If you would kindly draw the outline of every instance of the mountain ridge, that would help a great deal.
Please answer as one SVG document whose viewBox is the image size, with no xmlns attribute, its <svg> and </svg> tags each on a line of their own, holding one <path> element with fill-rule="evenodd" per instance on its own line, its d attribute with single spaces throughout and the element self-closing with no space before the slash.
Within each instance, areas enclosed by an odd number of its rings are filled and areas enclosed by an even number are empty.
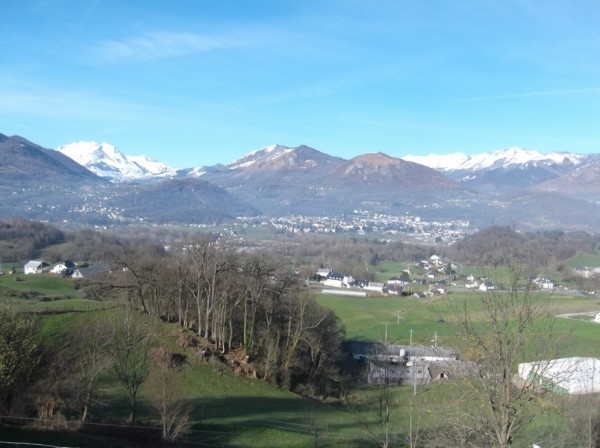
<svg viewBox="0 0 600 448">
<path fill-rule="evenodd" d="M 229 170 L 235 172 L 237 176 L 254 176 L 266 171 L 273 173 L 283 170 L 303 169 L 309 171 L 317 169 L 321 165 L 333 165 L 353 162 L 355 172 L 358 168 L 355 164 L 370 153 L 363 154 L 350 159 L 332 156 L 305 145 L 294 147 L 277 144 L 266 146 L 249 152 L 237 159 L 224 165 L 205 166 L 176 169 L 164 163 L 141 156 L 128 156 L 123 154 L 110 144 L 83 141 L 64 145 L 56 149 L 100 176 L 115 182 L 143 180 L 149 181 L 171 178 L 199 177 Z M 600 154 L 581 154 L 570 152 L 544 152 L 516 147 L 468 155 L 464 153 L 442 154 L 430 154 L 426 156 L 407 155 L 399 157 L 387 156 L 395 159 L 413 163 L 433 169 L 443 174 L 451 180 L 468 188 L 480 189 L 488 194 L 496 190 L 501 192 L 511 188 L 525 188 L 557 178 L 587 163 L 595 158 L 600 159 Z M 508 175 L 512 181 L 507 185 L 502 181 Z M 521 170 L 514 173 L 510 170 Z"/>
<path fill-rule="evenodd" d="M 81 222 L 93 225 L 110 225 L 142 222 L 161 224 L 205 224 L 231 220 L 238 216 L 342 216 L 365 212 L 388 216 L 417 216 L 430 221 L 467 220 L 472 226 L 505 225 L 517 222 L 528 228 L 600 230 L 600 205 L 596 198 L 600 188 L 600 172 L 594 163 L 600 162 L 600 154 L 548 157 L 515 148 L 480 157 L 485 163 L 472 163 L 478 169 L 441 171 L 421 164 L 379 152 L 366 153 L 346 160 L 303 145 L 293 148 L 277 144 L 261 148 L 225 165 L 171 171 L 155 160 L 158 177 L 140 171 L 140 162 L 119 154 L 116 148 L 98 144 L 90 145 L 87 163 L 96 163 L 96 169 L 108 171 L 125 167 L 137 176 L 134 180 L 112 171 L 112 177 L 99 177 L 61 152 L 40 147 L 21 137 L 8 137 L 0 134 L 0 188 L 4 193 L 4 201 L 0 205 L 0 216 L 18 216 L 55 222 Z M 110 156 L 119 163 L 108 164 Z"/>
<path fill-rule="evenodd" d="M 432 154 L 425 156 L 417 156 L 409 155 L 401 157 L 405 160 L 411 161 L 425 165 L 444 172 L 460 170 L 470 170 L 477 171 L 501 168 L 507 168 L 531 163 L 537 165 L 553 165 L 564 163 L 570 163 L 574 165 L 579 165 L 586 157 L 586 155 L 569 152 L 551 152 L 545 153 L 535 150 L 529 150 L 518 147 L 509 147 L 509 148 L 492 151 L 468 155 L 463 153 L 457 153 L 444 155 Z"/>
</svg>

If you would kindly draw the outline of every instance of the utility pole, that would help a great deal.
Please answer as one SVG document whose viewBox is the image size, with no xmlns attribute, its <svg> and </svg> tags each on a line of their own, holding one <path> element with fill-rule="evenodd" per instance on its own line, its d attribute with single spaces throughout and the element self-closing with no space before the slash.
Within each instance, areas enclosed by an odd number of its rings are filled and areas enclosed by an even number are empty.
<svg viewBox="0 0 600 448">
<path fill-rule="evenodd" d="M 416 359 L 413 363 L 412 367 L 413 371 L 413 396 L 416 396 L 417 387 L 416 374 L 416 368 L 417 370 Z"/>
<path fill-rule="evenodd" d="M 410 341 L 409 345 L 412 345 L 413 335 L 413 331 L 414 330 L 410 329 Z"/>
<path fill-rule="evenodd" d="M 391 313 L 397 317 L 397 323 L 399 326 L 400 316 L 402 314 L 402 310 L 398 310 L 393 313 Z"/>
</svg>

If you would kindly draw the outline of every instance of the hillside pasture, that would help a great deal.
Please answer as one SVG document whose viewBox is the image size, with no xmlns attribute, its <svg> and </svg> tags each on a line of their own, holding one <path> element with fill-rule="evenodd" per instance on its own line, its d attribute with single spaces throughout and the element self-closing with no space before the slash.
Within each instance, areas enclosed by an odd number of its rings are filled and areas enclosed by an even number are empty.
<svg viewBox="0 0 600 448">
<path fill-rule="evenodd" d="M 481 292 L 456 292 L 445 296 L 423 299 L 408 297 L 355 298 L 326 295 L 317 295 L 319 303 L 332 309 L 340 319 L 346 331 L 346 338 L 350 340 L 373 341 L 384 342 L 387 333 L 387 343 L 405 345 L 411 343 L 411 332 L 413 344 L 430 345 L 435 334 L 438 334 L 438 345 L 459 348 L 463 343 L 458 339 L 457 314 L 466 303 L 473 321 L 486 325 L 482 314 L 479 299 Z M 561 319 L 557 319 L 555 326 L 556 332 L 563 342 L 565 356 L 600 356 L 600 326 L 589 322 Z M 548 301 L 549 310 L 556 315 L 561 314 L 583 312 L 600 312 L 600 301 L 596 298 L 567 296 L 543 292 L 534 293 L 539 300 Z"/>
<path fill-rule="evenodd" d="M 113 302 L 105 301 L 101 302 L 84 298 L 82 291 L 75 288 L 76 281 L 72 279 L 49 274 L 36 274 L 32 275 L 10 275 L 0 277 L 0 304 L 9 305 L 19 310 L 37 313 L 51 313 L 71 311 L 91 311 L 114 306 Z"/>
<path fill-rule="evenodd" d="M 577 266 L 600 267 L 600 254 L 585 252 L 579 252 L 574 256 L 568 260 L 567 265 L 573 268 Z"/>
<path fill-rule="evenodd" d="M 188 402 L 193 405 L 191 431 L 187 438 L 188 446 L 222 446 L 245 447 L 282 446 L 360 447 L 370 446 L 362 420 L 375 421 L 373 409 L 366 411 L 366 403 L 375 400 L 378 388 L 351 385 L 352 406 L 331 398 L 322 402 L 305 398 L 250 377 L 236 375 L 231 368 L 221 361 L 203 358 L 198 348 L 181 347 L 177 342 L 177 335 L 184 330 L 173 324 L 156 322 L 159 344 L 186 357 L 179 374 L 184 383 L 184 394 Z M 395 297 L 360 298 L 318 295 L 319 303 L 334 310 L 344 325 L 347 339 L 384 341 L 386 336 L 388 343 L 430 345 L 435 333 L 441 346 L 458 346 L 456 312 L 467 301 L 475 319 L 480 317 L 479 292 L 455 292 L 447 296 L 431 298 Z M 439 424 L 444 408 L 464 406 L 460 384 L 451 381 L 420 386 L 414 399 L 412 386 L 393 387 L 393 432 L 405 435 L 410 417 L 419 418 L 422 432 Z M 96 302 L 84 300 L 70 279 L 45 276 L 27 276 L 23 282 L 2 279 L 0 287 L 7 288 L 18 283 L 17 291 L 36 290 L 39 294 L 65 297 L 48 302 L 15 298 L 15 304 L 34 310 L 44 306 L 80 306 L 82 310 Z M 557 334 L 565 339 L 564 350 L 566 354 L 582 356 L 599 356 L 600 327 L 593 323 L 557 319 Z M 100 381 L 101 403 L 92 410 L 95 421 L 102 424 L 125 421 L 128 412 L 126 395 L 110 371 L 105 371 Z M 98 311 L 41 315 L 42 335 L 46 341 L 58 343 L 68 329 L 106 315 L 110 311 Z M 539 298 L 550 301 L 558 314 L 600 310 L 598 298 L 560 296 L 543 293 Z M 562 422 L 552 407 L 542 409 L 531 428 L 526 428 L 525 433 L 539 434 L 540 428 L 560 427 Z M 141 427 L 156 427 L 159 423 L 152 413 L 149 391 L 142 387 L 139 412 Z M 97 446 L 81 438 L 73 437 L 80 446 Z M 0 300 L 6 301 L 6 289 L 0 289 Z"/>
</svg>

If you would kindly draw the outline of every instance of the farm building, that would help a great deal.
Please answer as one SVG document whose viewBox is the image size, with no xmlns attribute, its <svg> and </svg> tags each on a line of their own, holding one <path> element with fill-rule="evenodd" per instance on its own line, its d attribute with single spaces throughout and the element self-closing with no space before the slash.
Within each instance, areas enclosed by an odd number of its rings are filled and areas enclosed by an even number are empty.
<svg viewBox="0 0 600 448">
<path fill-rule="evenodd" d="M 457 355 L 453 350 L 441 347 L 389 345 L 378 343 L 353 341 L 348 345 L 354 359 L 364 362 L 367 367 L 367 382 L 373 384 L 389 383 L 402 384 L 423 384 L 440 379 L 463 375 L 467 372 L 469 367 L 466 363 L 459 361 Z"/>
<path fill-rule="evenodd" d="M 73 278 L 88 278 L 100 275 L 109 272 L 109 266 L 103 263 L 96 263 L 87 267 L 77 268 L 76 267 L 73 273 Z"/>
<path fill-rule="evenodd" d="M 564 358 L 519 364 L 518 369 L 519 377 L 524 380 L 540 385 L 555 392 L 572 395 L 592 393 L 596 393 L 600 392 L 600 359 L 595 358 L 575 357 Z"/>
<path fill-rule="evenodd" d="M 65 260 L 55 264 L 55 265 L 51 267 L 49 272 L 56 274 L 70 275 L 73 273 L 76 266 L 73 262 L 69 260 Z"/>
<path fill-rule="evenodd" d="M 24 274 L 34 274 L 41 273 L 45 267 L 49 266 L 48 264 L 40 260 L 32 260 L 30 261 L 24 265 Z"/>
</svg>

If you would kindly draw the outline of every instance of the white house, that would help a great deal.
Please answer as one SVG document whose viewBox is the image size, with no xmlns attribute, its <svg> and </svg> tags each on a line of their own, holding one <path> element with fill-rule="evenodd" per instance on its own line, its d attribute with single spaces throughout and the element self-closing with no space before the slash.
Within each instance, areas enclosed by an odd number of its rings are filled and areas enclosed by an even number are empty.
<svg viewBox="0 0 600 448">
<path fill-rule="evenodd" d="M 592 272 L 586 267 L 582 266 L 578 266 L 574 268 L 573 269 L 573 273 L 578 276 L 586 278 L 590 278 L 592 276 Z"/>
<path fill-rule="evenodd" d="M 56 274 L 72 274 L 75 268 L 75 264 L 72 261 L 66 260 L 55 264 L 50 270 L 51 273 Z"/>
<path fill-rule="evenodd" d="M 540 288 L 546 290 L 553 290 L 554 288 L 554 284 L 551 280 L 544 278 L 537 278 L 532 281 Z"/>
<path fill-rule="evenodd" d="M 38 260 L 32 260 L 30 261 L 24 265 L 24 274 L 34 274 L 41 273 L 43 269 L 43 268 L 48 266 L 48 264 L 42 261 Z"/>
<path fill-rule="evenodd" d="M 486 281 L 486 282 L 481 283 L 479 286 L 479 290 L 484 291 L 490 291 L 495 290 L 495 286 L 491 283 Z"/>
<path fill-rule="evenodd" d="M 329 272 L 325 279 L 322 283 L 327 286 L 337 287 L 339 288 L 344 287 L 348 287 L 354 283 L 354 277 L 340 273 L 333 272 Z"/>
<path fill-rule="evenodd" d="M 319 268 L 316 273 L 316 277 L 319 279 L 322 279 L 327 278 L 327 277 L 331 271 L 331 269 L 329 269 Z"/>
<path fill-rule="evenodd" d="M 378 282 L 370 282 L 365 286 L 362 288 L 371 291 L 379 292 L 383 292 L 384 286 L 386 286 L 382 283 Z"/>
</svg>

